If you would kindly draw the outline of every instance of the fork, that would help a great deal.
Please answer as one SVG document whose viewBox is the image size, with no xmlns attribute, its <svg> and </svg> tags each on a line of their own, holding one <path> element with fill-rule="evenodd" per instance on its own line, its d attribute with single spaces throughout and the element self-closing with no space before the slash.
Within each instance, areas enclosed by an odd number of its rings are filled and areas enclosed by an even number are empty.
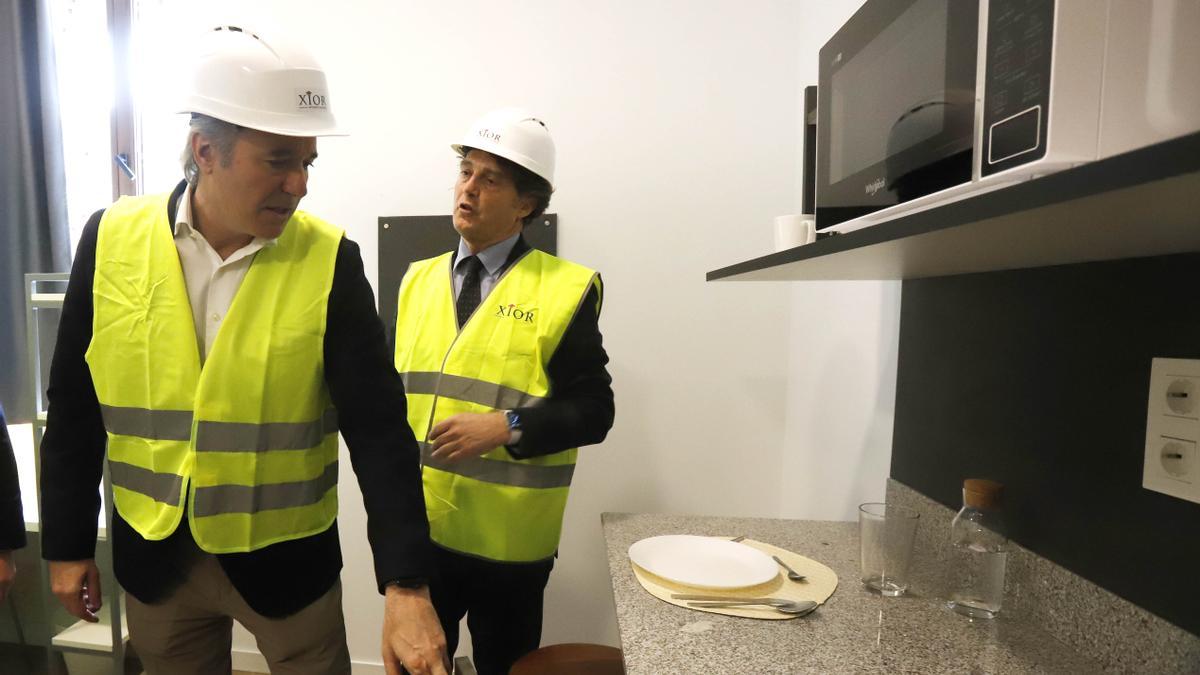
<svg viewBox="0 0 1200 675">
<path fill-rule="evenodd" d="M 776 555 L 772 555 L 772 559 L 786 570 L 788 579 L 797 582 L 801 582 L 805 581 L 806 577 L 798 573 Z"/>
</svg>

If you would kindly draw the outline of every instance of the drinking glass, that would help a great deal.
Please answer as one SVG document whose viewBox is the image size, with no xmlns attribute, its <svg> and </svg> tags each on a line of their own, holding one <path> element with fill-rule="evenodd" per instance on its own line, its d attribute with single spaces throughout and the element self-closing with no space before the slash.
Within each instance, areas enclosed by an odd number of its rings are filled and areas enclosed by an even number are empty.
<svg viewBox="0 0 1200 675">
<path fill-rule="evenodd" d="M 910 508 L 882 503 L 864 503 L 859 506 L 859 529 L 861 544 L 861 581 L 868 588 L 885 596 L 893 597 L 903 595 L 910 584 L 908 575 L 920 513 Z"/>
</svg>

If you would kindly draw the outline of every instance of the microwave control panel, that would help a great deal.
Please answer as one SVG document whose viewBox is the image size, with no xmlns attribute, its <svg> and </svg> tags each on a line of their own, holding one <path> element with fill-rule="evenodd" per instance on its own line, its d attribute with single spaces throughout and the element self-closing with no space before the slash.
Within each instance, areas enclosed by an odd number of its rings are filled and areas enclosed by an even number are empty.
<svg viewBox="0 0 1200 675">
<path fill-rule="evenodd" d="M 988 6 L 983 121 L 983 154 L 980 174 L 985 176 L 1042 158 L 1046 151 L 1046 136 L 1051 70 L 1051 53 L 1054 24 L 1054 0 L 991 0 Z"/>
</svg>

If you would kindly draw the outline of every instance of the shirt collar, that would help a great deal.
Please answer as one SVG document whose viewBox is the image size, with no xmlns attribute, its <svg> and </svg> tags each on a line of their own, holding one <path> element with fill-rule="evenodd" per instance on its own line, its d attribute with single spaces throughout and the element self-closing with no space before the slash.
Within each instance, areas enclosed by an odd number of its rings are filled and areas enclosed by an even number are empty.
<svg viewBox="0 0 1200 675">
<path fill-rule="evenodd" d="M 191 205 L 194 186 L 189 183 L 181 195 L 176 208 L 176 217 L 173 226 L 174 237 L 189 236 L 193 231 L 197 232 L 192 225 Z M 254 237 L 247 247 L 254 246 L 256 250 L 261 247 L 278 245 L 277 239 Z"/>
<path fill-rule="evenodd" d="M 521 234 L 520 232 L 491 246 L 476 254 L 489 276 L 494 276 L 504 265 Z M 460 238 L 455 264 L 456 268 L 462 260 L 473 255 L 465 241 Z"/>
</svg>

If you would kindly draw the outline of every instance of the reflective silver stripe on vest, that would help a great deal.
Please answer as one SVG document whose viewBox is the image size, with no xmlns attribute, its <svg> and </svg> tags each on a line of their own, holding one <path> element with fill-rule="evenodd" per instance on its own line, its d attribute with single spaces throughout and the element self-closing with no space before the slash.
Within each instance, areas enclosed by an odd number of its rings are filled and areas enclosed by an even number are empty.
<svg viewBox="0 0 1200 675">
<path fill-rule="evenodd" d="M 537 465 L 496 460 L 479 457 L 450 461 L 432 457 L 432 444 L 420 442 L 423 466 L 486 482 L 525 488 L 548 488 L 569 487 L 575 467 L 575 464 L 561 465 Z"/>
<path fill-rule="evenodd" d="M 461 376 L 428 371 L 415 371 L 401 374 L 406 393 L 435 395 L 470 402 L 497 409 L 507 409 L 537 406 L 544 402 L 544 397 L 535 396 L 513 388 L 481 380 Z"/>
<path fill-rule="evenodd" d="M 233 485 L 222 485 L 197 488 L 192 508 L 194 517 L 202 517 L 233 513 L 250 514 L 271 510 L 306 506 L 319 502 L 331 488 L 336 487 L 338 474 L 337 461 L 327 464 L 322 475 L 312 480 L 284 483 L 266 484 L 255 486 Z"/>
<path fill-rule="evenodd" d="M 319 446 L 325 436 L 338 430 L 336 411 L 330 407 L 320 419 L 308 422 L 290 423 L 267 423 L 261 424 L 202 421 L 197 424 L 196 451 L 201 452 L 257 452 L 275 450 L 303 450 Z"/>
<path fill-rule="evenodd" d="M 173 506 L 179 506 L 181 502 L 181 493 L 183 478 L 179 475 L 167 473 L 158 473 L 127 463 L 109 460 L 110 477 L 113 485 L 135 492 L 160 502 Z"/>
<path fill-rule="evenodd" d="M 144 408 L 124 407 L 101 405 L 102 416 L 106 430 L 113 434 L 138 437 L 156 440 L 188 441 L 191 436 L 192 412 L 184 410 L 153 410 Z"/>
</svg>

